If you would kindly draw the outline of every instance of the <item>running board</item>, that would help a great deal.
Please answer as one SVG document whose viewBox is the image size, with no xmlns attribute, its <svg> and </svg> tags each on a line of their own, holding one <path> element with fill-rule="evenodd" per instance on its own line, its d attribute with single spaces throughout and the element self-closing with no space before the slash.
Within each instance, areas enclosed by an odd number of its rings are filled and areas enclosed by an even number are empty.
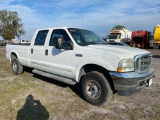
<svg viewBox="0 0 160 120">
<path fill-rule="evenodd" d="M 77 83 L 71 79 L 63 77 L 49 73 L 35 69 L 31 71 L 33 72 L 33 73 L 44 76 L 50 78 L 51 78 L 58 81 L 66 83 L 71 85 L 75 85 Z"/>
</svg>

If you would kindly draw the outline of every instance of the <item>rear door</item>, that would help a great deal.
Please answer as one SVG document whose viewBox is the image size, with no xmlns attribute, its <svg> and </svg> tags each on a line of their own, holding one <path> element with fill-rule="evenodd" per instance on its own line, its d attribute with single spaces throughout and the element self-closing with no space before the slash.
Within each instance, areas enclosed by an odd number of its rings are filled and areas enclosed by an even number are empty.
<svg viewBox="0 0 160 120">
<path fill-rule="evenodd" d="M 32 43 L 31 47 L 29 53 L 30 51 L 30 63 L 32 67 L 40 70 L 45 70 L 45 58 L 46 60 L 45 56 L 46 58 L 45 53 L 45 43 L 49 30 L 42 30 L 38 31 L 37 35 L 36 35 L 34 43 Z"/>
</svg>

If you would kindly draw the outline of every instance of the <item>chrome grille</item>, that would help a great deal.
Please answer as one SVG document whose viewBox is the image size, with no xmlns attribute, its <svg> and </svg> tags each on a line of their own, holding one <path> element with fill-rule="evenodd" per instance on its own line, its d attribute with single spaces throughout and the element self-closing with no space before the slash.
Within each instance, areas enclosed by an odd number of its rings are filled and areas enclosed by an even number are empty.
<svg viewBox="0 0 160 120">
<path fill-rule="evenodd" d="M 135 71 L 141 73 L 146 71 L 150 69 L 151 67 L 151 54 L 146 54 L 144 55 L 139 55 L 135 57 Z"/>
</svg>

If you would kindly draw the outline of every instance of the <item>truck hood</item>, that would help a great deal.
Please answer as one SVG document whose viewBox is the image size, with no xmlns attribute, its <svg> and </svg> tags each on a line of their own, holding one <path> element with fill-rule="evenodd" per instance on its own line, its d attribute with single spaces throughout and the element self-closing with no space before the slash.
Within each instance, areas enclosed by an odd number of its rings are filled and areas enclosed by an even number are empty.
<svg viewBox="0 0 160 120">
<path fill-rule="evenodd" d="M 110 55 L 118 57 L 120 59 L 130 58 L 134 58 L 134 56 L 142 54 L 147 54 L 151 53 L 147 51 L 142 49 L 132 47 L 126 46 L 110 45 L 105 45 L 101 44 L 103 45 L 99 44 L 101 45 L 92 45 L 86 46 L 89 48 L 87 49 L 92 49 L 94 52 L 94 49 L 96 53 L 98 49 L 98 52 L 103 51 L 105 57 L 105 55 Z"/>
</svg>

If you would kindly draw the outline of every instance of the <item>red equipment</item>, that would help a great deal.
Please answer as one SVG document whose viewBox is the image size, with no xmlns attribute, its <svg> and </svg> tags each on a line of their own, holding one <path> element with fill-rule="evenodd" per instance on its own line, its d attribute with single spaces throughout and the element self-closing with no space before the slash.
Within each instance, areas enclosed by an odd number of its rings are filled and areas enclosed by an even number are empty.
<svg viewBox="0 0 160 120">
<path fill-rule="evenodd" d="M 134 47 L 145 48 L 149 48 L 150 46 L 150 39 L 151 33 L 148 31 L 138 30 L 140 31 L 134 31 L 132 32 L 130 46 Z"/>
</svg>

